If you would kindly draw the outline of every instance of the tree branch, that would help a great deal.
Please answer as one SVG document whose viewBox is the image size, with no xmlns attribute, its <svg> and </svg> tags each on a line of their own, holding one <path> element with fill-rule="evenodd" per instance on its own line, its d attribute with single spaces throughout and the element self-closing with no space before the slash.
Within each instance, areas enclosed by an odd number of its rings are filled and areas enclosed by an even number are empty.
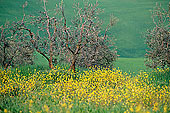
<svg viewBox="0 0 170 113">
<path fill-rule="evenodd" d="M 62 6 L 62 15 L 64 19 L 64 31 L 66 34 L 66 48 L 73 54 L 74 54 L 73 50 L 68 46 L 68 37 L 69 39 L 68 32 L 66 26 L 66 19 L 64 13 L 64 8 Z"/>
<path fill-rule="evenodd" d="M 24 30 L 28 31 L 30 35 L 31 39 L 30 40 L 33 45 L 33 46 L 36 50 L 36 51 L 42 55 L 49 61 L 50 60 L 43 52 L 42 53 L 40 49 L 37 49 L 39 48 L 35 45 L 34 36 L 35 36 L 33 32 L 31 32 L 31 30 L 27 28 L 20 28 L 19 30 L 23 29 Z"/>
</svg>

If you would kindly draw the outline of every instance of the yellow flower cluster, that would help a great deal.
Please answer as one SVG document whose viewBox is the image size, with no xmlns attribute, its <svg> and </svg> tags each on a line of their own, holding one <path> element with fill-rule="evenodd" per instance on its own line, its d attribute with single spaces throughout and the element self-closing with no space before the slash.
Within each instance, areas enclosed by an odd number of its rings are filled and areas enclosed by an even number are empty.
<svg viewBox="0 0 170 113">
<path fill-rule="evenodd" d="M 60 69 L 60 67 L 56 67 L 56 68 L 48 72 L 44 72 L 36 71 L 34 73 L 30 73 L 29 76 L 21 75 L 17 73 L 18 71 L 14 74 L 11 70 L 0 70 L 0 82 L 1 80 L 0 89 L 1 95 L 20 96 L 22 95 L 29 96 L 30 92 L 37 91 L 39 96 L 43 96 L 49 94 L 50 94 L 55 101 L 55 99 L 59 100 L 59 106 L 64 107 L 62 108 L 68 107 L 70 110 L 72 107 L 74 102 L 84 103 L 89 104 L 93 104 L 97 106 L 106 106 L 115 105 L 120 103 L 127 108 L 128 108 L 126 112 L 139 112 L 143 111 L 147 112 L 148 110 L 152 109 L 152 111 L 157 111 L 161 108 L 158 106 L 165 106 L 162 108 L 166 113 L 169 109 L 170 95 L 170 86 L 165 85 L 161 86 L 156 86 L 150 83 L 148 79 L 148 75 L 149 76 L 146 72 L 142 72 L 135 76 L 132 76 L 126 73 L 119 71 L 121 70 L 104 68 L 95 70 L 94 69 L 90 69 L 81 73 L 76 73 L 68 72 L 64 69 Z M 49 107 L 45 104 L 43 108 L 47 112 L 49 111 Z M 30 100 L 28 105 L 31 107 L 34 101 Z M 162 72 L 165 70 L 159 70 Z"/>
<path fill-rule="evenodd" d="M 21 94 L 24 95 L 28 95 L 28 92 L 30 92 L 36 89 L 37 91 L 37 88 L 41 87 L 41 90 L 45 84 L 44 85 L 43 77 L 45 77 L 45 74 L 39 75 L 40 72 L 37 72 L 33 74 L 30 73 L 29 76 L 21 75 L 17 73 L 21 73 L 19 72 L 21 71 L 16 69 L 17 72 L 15 74 L 10 70 L 0 70 L 0 79 L 1 83 L 0 86 L 0 90 L 1 94 L 7 95 L 7 94 L 11 96 L 16 96 L 16 95 L 20 96 Z"/>
</svg>

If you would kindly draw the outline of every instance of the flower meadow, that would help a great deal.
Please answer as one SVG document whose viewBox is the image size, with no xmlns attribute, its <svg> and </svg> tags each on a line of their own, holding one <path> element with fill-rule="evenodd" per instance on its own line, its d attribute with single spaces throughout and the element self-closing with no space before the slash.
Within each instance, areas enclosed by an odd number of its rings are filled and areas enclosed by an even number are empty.
<svg viewBox="0 0 170 113">
<path fill-rule="evenodd" d="M 162 76 L 166 74 L 166 78 L 168 75 L 169 69 L 157 69 L 150 73 L 142 71 L 135 75 L 130 74 L 122 71 L 118 69 L 100 68 L 96 69 L 92 68 L 85 71 L 77 72 L 75 73 L 67 71 L 67 69 L 56 66 L 53 70 L 37 70 L 35 69 L 31 71 L 28 69 L 26 73 L 17 68 L 14 70 L 9 69 L 5 70 L 1 68 L 0 71 L 0 112 L 10 113 L 14 112 L 23 113 L 27 112 L 34 113 L 58 113 L 88 112 L 113 112 L 128 113 L 135 112 L 139 113 L 166 112 L 170 112 L 170 87 L 168 79 L 164 80 L 160 77 L 159 80 L 157 76 Z"/>
</svg>

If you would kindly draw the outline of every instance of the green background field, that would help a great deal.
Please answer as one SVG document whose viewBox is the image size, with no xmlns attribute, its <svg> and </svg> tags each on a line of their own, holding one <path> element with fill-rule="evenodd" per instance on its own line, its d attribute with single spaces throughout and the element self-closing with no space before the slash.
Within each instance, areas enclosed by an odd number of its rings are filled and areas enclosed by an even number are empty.
<svg viewBox="0 0 170 113">
<path fill-rule="evenodd" d="M 161 3 L 163 7 L 167 9 L 169 0 L 98 0 L 100 8 L 104 9 L 105 12 L 101 15 L 101 19 L 102 19 L 104 23 L 104 27 L 106 27 L 106 25 L 109 21 L 109 18 L 110 14 L 114 14 L 119 20 L 119 21 L 111 30 L 111 32 L 117 40 L 116 43 L 117 49 L 120 56 L 119 60 L 116 62 L 116 66 L 122 68 L 126 70 L 133 70 L 134 67 L 139 69 L 136 70 L 144 69 L 145 68 L 144 63 L 144 58 L 145 51 L 147 48 L 145 44 L 144 43 L 144 36 L 143 36 L 147 29 L 149 29 L 153 27 L 150 10 L 152 10 L 156 3 L 156 2 Z M 22 5 L 26 0 L 0 0 L 0 24 L 4 24 L 7 21 L 11 21 L 16 19 L 16 17 L 21 20 L 23 14 Z M 28 1 L 28 5 L 25 9 L 25 13 L 28 15 L 31 14 L 36 15 L 38 11 L 42 10 L 42 5 L 40 0 L 27 0 Z M 65 6 L 65 14 L 68 21 L 72 18 L 74 10 L 73 11 L 72 4 L 75 2 L 82 2 L 82 0 L 64 0 Z M 55 7 L 60 1 L 61 0 L 48 0 L 48 2 L 47 6 L 49 10 L 53 10 Z M 38 64 L 40 64 L 43 59 L 44 58 L 38 58 L 40 59 Z M 94 2 L 97 0 L 88 0 Z M 131 66 L 133 67 L 129 69 L 128 67 Z M 42 65 L 46 64 L 47 63 L 42 63 Z M 134 58 L 136 59 L 131 59 Z"/>
</svg>

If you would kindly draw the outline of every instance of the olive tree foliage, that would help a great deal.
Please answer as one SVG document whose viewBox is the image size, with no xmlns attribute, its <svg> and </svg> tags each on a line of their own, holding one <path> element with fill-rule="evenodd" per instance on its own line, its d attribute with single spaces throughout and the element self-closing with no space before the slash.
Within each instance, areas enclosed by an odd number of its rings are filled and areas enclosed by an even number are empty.
<svg viewBox="0 0 170 113">
<path fill-rule="evenodd" d="M 146 58 L 147 58 L 145 62 L 146 66 L 150 67 L 151 68 L 155 68 L 160 67 L 164 68 L 166 66 L 170 67 L 170 2 L 169 5 L 169 9 L 163 9 L 161 6 L 161 5 L 156 4 L 156 6 L 153 10 L 152 13 L 152 17 L 154 25 L 155 25 L 153 29 L 148 30 L 146 36 L 146 43 L 149 49 L 148 51 L 147 49 Z"/>
<path fill-rule="evenodd" d="M 5 24 L 0 27 L 1 36 L 0 39 L 0 63 L 2 67 L 6 68 L 10 66 L 14 66 L 28 64 L 33 64 L 33 52 L 34 52 L 30 43 L 25 40 L 27 37 L 25 34 L 24 36 L 24 32 L 13 32 L 13 26 L 15 26 L 16 25 Z"/>
</svg>

